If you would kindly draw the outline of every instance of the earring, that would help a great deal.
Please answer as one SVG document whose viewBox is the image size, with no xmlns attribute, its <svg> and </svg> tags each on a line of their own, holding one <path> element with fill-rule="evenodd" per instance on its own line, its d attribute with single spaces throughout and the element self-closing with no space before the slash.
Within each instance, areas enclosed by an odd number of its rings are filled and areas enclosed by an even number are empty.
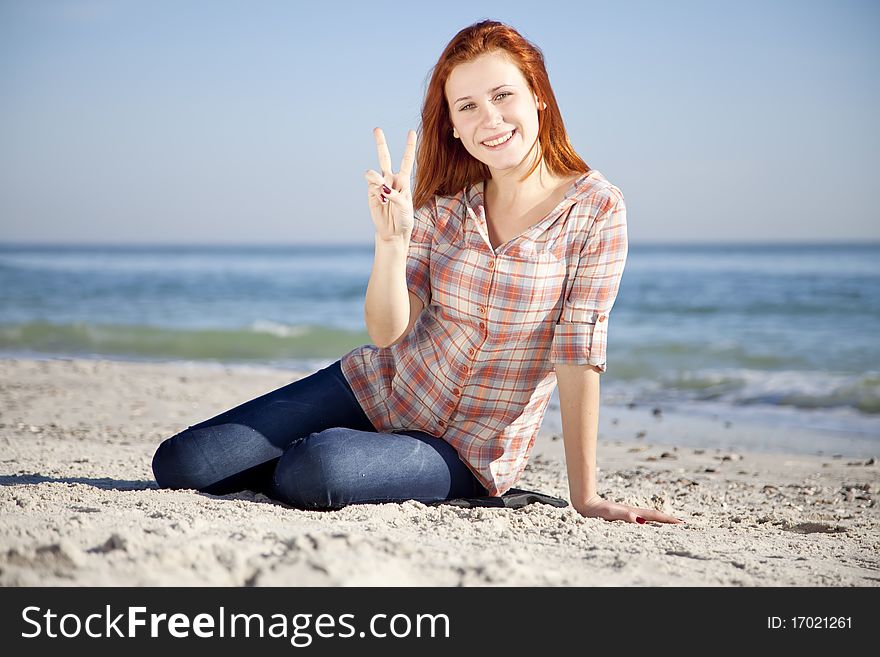
<svg viewBox="0 0 880 657">
<path fill-rule="evenodd" d="M 453 133 L 453 137 L 457 139 L 459 136 L 457 132 L 456 128 L 453 128 L 452 133 Z"/>
</svg>

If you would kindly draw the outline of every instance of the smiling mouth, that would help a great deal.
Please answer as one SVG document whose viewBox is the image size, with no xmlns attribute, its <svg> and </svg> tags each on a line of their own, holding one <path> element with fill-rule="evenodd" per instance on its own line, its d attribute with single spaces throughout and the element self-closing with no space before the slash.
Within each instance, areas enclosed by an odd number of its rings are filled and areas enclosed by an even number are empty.
<svg viewBox="0 0 880 657">
<path fill-rule="evenodd" d="M 479 142 L 484 146 L 488 148 L 496 148 L 510 141 L 516 132 L 516 129 L 513 129 L 506 135 L 498 139 L 487 142 Z"/>
</svg>

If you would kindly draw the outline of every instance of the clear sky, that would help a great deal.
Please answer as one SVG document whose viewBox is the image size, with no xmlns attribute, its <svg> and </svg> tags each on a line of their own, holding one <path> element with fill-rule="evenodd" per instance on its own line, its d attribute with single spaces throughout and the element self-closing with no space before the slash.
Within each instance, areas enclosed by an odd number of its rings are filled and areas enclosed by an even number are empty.
<svg viewBox="0 0 880 657">
<path fill-rule="evenodd" d="M 362 1 L 0 0 L 0 242 L 117 243 L 371 243 L 373 233 L 362 172 L 378 166 L 371 128 L 384 128 L 396 168 L 408 128 L 417 128 L 427 76 L 444 46 L 459 29 L 486 17 L 509 23 L 541 48 L 576 152 L 624 191 L 632 242 L 879 241 L 877 157 L 880 153 L 880 3 L 869 1 L 592 2 L 588 0 L 396 2 Z"/>
</svg>

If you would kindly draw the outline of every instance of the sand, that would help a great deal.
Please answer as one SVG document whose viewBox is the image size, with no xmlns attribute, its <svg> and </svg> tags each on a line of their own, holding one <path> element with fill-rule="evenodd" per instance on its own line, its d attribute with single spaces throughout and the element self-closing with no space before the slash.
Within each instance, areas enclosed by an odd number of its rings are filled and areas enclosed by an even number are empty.
<svg viewBox="0 0 880 657">
<path fill-rule="evenodd" d="M 301 512 L 249 491 L 223 496 L 157 489 L 150 468 L 152 453 L 165 437 L 306 374 L 278 370 L 179 363 L 140 363 L 67 359 L 48 360 L 4 359 L 0 365 L 0 585 L 195 586 L 387 586 L 811 586 L 826 587 L 879 586 L 880 577 L 877 493 L 880 468 L 875 459 L 723 450 L 718 445 L 736 440 L 722 422 L 699 423 L 664 412 L 661 423 L 651 409 L 604 409 L 599 450 L 599 492 L 611 500 L 662 509 L 688 521 L 685 525 L 636 524 L 581 518 L 573 509 L 534 504 L 518 510 L 425 505 L 418 503 L 359 505 L 332 512 Z M 557 410 L 551 409 L 520 487 L 568 498 Z M 704 430 L 709 447 L 684 446 L 676 438 Z"/>
</svg>

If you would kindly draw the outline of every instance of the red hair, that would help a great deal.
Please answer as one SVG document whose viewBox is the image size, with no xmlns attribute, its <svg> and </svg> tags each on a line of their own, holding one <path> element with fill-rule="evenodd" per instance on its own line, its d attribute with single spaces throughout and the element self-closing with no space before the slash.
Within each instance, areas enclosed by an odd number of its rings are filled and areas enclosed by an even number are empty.
<svg viewBox="0 0 880 657">
<path fill-rule="evenodd" d="M 454 138 L 444 86 L 456 65 L 469 62 L 485 54 L 499 52 L 516 65 L 539 101 L 547 105 L 546 109 L 538 112 L 538 139 L 529 154 L 539 145 L 546 168 L 557 176 L 588 172 L 590 168 L 575 152 L 568 138 L 561 115 L 550 84 L 541 50 L 523 37 L 513 28 L 497 21 L 484 20 L 461 30 L 447 45 L 433 69 L 424 99 L 416 161 L 416 182 L 412 204 L 417 210 L 436 194 L 448 196 L 456 194 L 466 186 L 487 179 L 490 174 L 488 166 L 471 156 L 459 140 Z M 536 156 L 531 168 L 520 180 L 524 180 L 536 170 L 541 160 Z"/>
</svg>

